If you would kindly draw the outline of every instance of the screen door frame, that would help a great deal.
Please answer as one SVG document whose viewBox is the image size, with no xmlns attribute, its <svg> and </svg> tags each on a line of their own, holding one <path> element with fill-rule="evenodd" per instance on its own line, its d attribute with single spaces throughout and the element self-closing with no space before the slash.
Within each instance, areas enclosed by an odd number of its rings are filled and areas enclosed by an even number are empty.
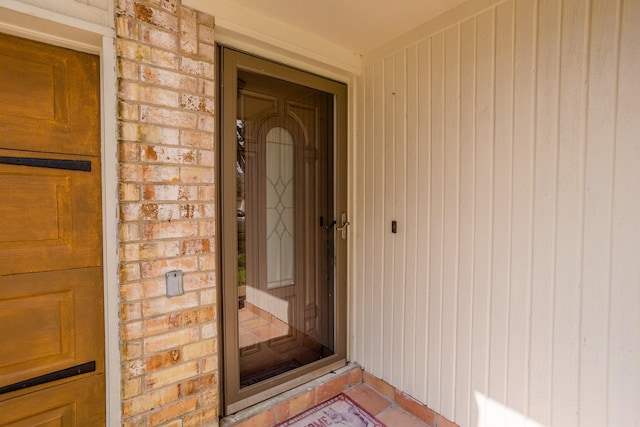
<svg viewBox="0 0 640 427">
<path fill-rule="evenodd" d="M 341 367 L 346 364 L 347 332 L 347 234 L 334 229 L 335 252 L 334 259 L 335 300 L 333 309 L 334 323 L 334 354 L 280 375 L 246 387 L 240 388 L 239 346 L 238 341 L 237 231 L 236 194 L 236 162 L 237 146 L 236 131 L 238 79 L 238 71 L 242 70 L 284 80 L 332 94 L 334 98 L 334 177 L 334 220 L 340 223 L 343 218 L 347 218 L 348 160 L 348 87 L 344 84 L 218 45 L 219 74 L 219 127 L 220 131 L 219 214 L 220 247 L 218 251 L 220 262 L 221 316 L 222 392 L 222 408 L 225 415 L 233 413 L 295 387 Z"/>
</svg>

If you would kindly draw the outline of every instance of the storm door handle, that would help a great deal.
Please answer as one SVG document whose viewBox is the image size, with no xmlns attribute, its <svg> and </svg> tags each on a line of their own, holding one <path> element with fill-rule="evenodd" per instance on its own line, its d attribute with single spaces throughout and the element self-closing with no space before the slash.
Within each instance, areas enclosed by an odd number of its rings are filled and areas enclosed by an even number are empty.
<svg viewBox="0 0 640 427">
<path fill-rule="evenodd" d="M 340 226 L 336 228 L 336 230 L 341 232 L 341 238 L 346 241 L 347 235 L 347 228 L 350 224 L 350 223 L 347 219 L 347 215 L 344 211 L 341 215 L 341 224 Z"/>
</svg>

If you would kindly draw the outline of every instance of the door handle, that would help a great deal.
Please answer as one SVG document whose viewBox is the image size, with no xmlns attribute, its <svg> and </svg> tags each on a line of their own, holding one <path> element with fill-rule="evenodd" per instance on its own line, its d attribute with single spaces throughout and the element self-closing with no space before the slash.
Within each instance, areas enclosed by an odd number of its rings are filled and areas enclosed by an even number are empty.
<svg viewBox="0 0 640 427">
<path fill-rule="evenodd" d="M 336 228 L 336 230 L 341 231 L 343 231 L 346 227 L 350 225 L 350 223 L 351 222 L 347 221 L 345 222 L 341 225 L 342 226 Z"/>
<path fill-rule="evenodd" d="M 344 211 L 341 215 L 341 225 L 338 227 L 336 227 L 336 230 L 341 232 L 341 238 L 346 241 L 347 235 L 347 228 L 350 224 L 350 223 L 347 219 L 347 215 Z"/>
</svg>

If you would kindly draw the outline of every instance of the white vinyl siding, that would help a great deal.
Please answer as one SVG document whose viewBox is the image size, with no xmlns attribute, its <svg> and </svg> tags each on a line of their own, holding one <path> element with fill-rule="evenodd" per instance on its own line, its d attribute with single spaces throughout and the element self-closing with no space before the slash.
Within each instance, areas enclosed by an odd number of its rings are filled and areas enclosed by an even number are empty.
<svg viewBox="0 0 640 427">
<path fill-rule="evenodd" d="M 372 373 L 464 427 L 534 425 L 555 426 L 608 425 L 640 425 L 640 113 L 640 5 L 639 1 L 509 0 L 459 18 L 458 22 L 409 41 L 405 38 L 363 58 L 363 73 L 358 83 L 357 139 L 354 150 L 355 204 L 351 358 Z M 398 234 L 390 233 L 393 219 L 398 223 Z"/>
</svg>

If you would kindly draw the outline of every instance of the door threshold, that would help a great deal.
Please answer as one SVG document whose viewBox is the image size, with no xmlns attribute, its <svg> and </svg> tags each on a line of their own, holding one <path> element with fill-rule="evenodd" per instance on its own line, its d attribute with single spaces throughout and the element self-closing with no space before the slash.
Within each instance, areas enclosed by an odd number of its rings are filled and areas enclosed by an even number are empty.
<svg viewBox="0 0 640 427">
<path fill-rule="evenodd" d="M 282 415 L 288 414 L 288 403 L 295 401 L 298 405 L 307 403 L 312 406 L 330 398 L 362 382 L 362 368 L 357 364 L 352 362 L 340 368 L 331 371 L 315 379 L 303 383 L 294 388 L 248 407 L 221 419 L 220 427 L 232 427 L 259 416 L 269 416 L 268 411 L 272 410 L 279 413 L 278 418 L 282 418 Z"/>
</svg>

